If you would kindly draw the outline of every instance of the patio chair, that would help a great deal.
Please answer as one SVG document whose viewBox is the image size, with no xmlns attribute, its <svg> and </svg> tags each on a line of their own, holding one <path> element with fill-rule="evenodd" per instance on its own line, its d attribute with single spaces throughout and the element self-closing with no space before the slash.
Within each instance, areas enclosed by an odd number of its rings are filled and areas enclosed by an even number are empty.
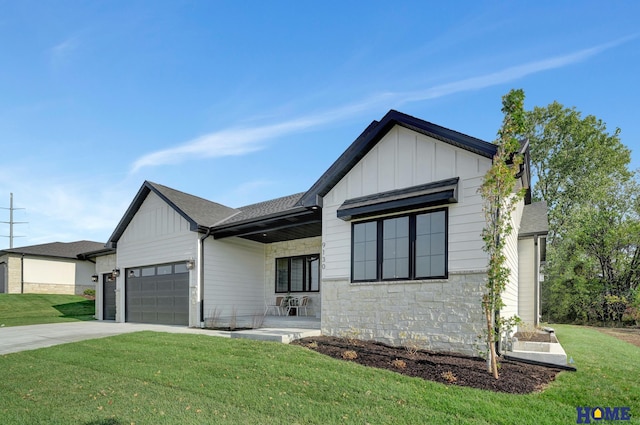
<svg viewBox="0 0 640 425">
<path fill-rule="evenodd" d="M 295 309 L 296 316 L 301 316 L 301 310 L 304 310 L 305 316 L 307 315 L 307 311 L 308 297 L 304 295 L 303 297 L 295 298 L 290 301 L 287 310 L 286 314 L 288 317 L 290 310 Z"/>
<path fill-rule="evenodd" d="M 281 296 L 277 296 L 275 300 L 275 304 L 266 304 L 265 302 L 265 314 L 266 316 L 269 312 L 269 311 L 273 310 L 274 314 L 281 316 L 284 311 L 284 305 L 283 307 L 285 297 Z"/>
</svg>

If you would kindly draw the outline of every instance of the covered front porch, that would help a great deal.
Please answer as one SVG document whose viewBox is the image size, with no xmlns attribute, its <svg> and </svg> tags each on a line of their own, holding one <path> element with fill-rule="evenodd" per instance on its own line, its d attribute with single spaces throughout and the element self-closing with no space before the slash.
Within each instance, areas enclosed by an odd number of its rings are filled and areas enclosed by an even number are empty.
<svg viewBox="0 0 640 425">
<path fill-rule="evenodd" d="M 238 309 L 238 313 L 256 315 L 257 303 L 261 301 L 265 312 L 264 327 L 278 327 L 295 326 L 297 322 L 304 329 L 320 329 L 321 295 L 320 279 L 322 242 L 321 210 L 318 206 L 308 207 L 301 206 L 298 202 L 302 194 L 298 194 L 244 207 L 242 212 L 211 229 L 211 235 L 216 240 L 222 242 L 226 240 L 243 240 L 247 243 L 254 243 L 253 259 L 262 263 L 259 277 L 255 272 L 251 280 L 251 288 L 247 287 L 242 296 L 247 300 L 251 299 L 254 304 L 251 311 Z M 285 309 L 269 308 L 285 298 L 290 299 L 306 299 L 306 306 L 293 310 L 297 317 L 283 317 Z M 257 263 L 253 263 L 254 271 L 258 272 Z M 229 298 L 228 305 L 235 302 L 233 298 Z M 227 308 L 222 315 L 228 315 Z"/>
</svg>

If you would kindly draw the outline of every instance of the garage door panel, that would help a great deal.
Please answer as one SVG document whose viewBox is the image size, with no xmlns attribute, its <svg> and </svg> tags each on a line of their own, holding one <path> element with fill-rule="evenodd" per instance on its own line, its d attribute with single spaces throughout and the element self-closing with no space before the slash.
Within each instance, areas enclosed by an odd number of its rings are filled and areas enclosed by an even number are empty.
<svg viewBox="0 0 640 425">
<path fill-rule="evenodd" d="M 132 322 L 167 324 L 188 325 L 189 321 L 189 273 L 184 273 L 174 274 L 152 275 L 133 277 L 128 277 L 126 281 L 126 320 Z M 152 266 L 166 272 L 168 265 Z M 148 266 L 144 270 L 152 268 Z"/>
</svg>

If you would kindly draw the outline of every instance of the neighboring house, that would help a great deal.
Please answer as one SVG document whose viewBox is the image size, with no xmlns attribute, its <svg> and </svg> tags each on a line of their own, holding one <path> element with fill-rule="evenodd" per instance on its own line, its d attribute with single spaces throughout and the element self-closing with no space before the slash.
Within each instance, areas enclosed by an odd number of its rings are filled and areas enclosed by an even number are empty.
<svg viewBox="0 0 640 425">
<path fill-rule="evenodd" d="M 404 340 L 421 341 L 426 348 L 474 353 L 484 328 L 480 300 L 486 279 L 487 259 L 480 234 L 485 224 L 479 188 L 496 152 L 495 145 L 392 110 L 379 121 L 373 121 L 307 192 L 238 208 L 231 208 L 151 182 L 145 182 L 107 243 L 117 253 L 105 255 L 112 260 L 115 289 L 105 289 L 104 279 L 98 286 L 97 318 L 105 318 L 104 311 L 114 311 L 115 320 L 201 326 L 208 317 L 250 316 L 264 312 L 264 303 L 273 303 L 276 296 L 287 293 L 310 296 L 309 313 L 321 319 L 322 333 L 336 335 L 357 331 L 360 336 L 399 345 Z M 514 232 L 507 243 L 507 254 L 512 273 L 505 295 L 504 317 L 519 314 L 534 324 L 537 320 L 539 262 L 546 232 L 546 207 L 540 204 L 531 204 L 528 196 L 513 213 Z M 528 148 L 525 143 L 522 150 L 527 160 L 519 172 L 519 186 L 529 188 Z M 115 293 L 110 305 L 104 305 L 103 293 Z"/>
<path fill-rule="evenodd" d="M 58 242 L 8 249 L 0 251 L 0 293 L 31 293 L 54 294 L 83 294 L 85 289 L 93 289 L 92 276 L 95 270 L 95 264 L 84 259 L 79 259 L 78 255 L 84 252 L 105 247 L 103 243 L 88 241 L 79 241 L 67 243 Z"/>
</svg>

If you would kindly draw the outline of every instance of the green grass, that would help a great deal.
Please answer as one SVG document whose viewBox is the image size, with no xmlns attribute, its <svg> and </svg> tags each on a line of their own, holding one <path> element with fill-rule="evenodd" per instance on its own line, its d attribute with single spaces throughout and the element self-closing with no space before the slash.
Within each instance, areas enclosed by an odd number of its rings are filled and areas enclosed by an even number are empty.
<svg viewBox="0 0 640 425">
<path fill-rule="evenodd" d="M 13 326 L 63 322 L 92 320 L 95 313 L 95 302 L 80 296 L 70 295 L 30 294 L 0 294 L 0 325 Z"/>
<path fill-rule="evenodd" d="M 640 383 L 638 367 L 640 348 L 590 329 L 568 326 L 556 326 L 557 335 L 578 366 L 578 373 L 563 372 L 545 392 L 527 395 L 509 395 L 439 384 L 332 359 L 297 346 L 194 335 L 141 332 L 0 356 L 0 416 L 3 424 L 78 424 L 111 425 L 128 424 L 348 424 L 571 424 L 576 422 L 576 406 L 629 406 L 634 417 L 632 423 L 640 423 Z"/>
</svg>

